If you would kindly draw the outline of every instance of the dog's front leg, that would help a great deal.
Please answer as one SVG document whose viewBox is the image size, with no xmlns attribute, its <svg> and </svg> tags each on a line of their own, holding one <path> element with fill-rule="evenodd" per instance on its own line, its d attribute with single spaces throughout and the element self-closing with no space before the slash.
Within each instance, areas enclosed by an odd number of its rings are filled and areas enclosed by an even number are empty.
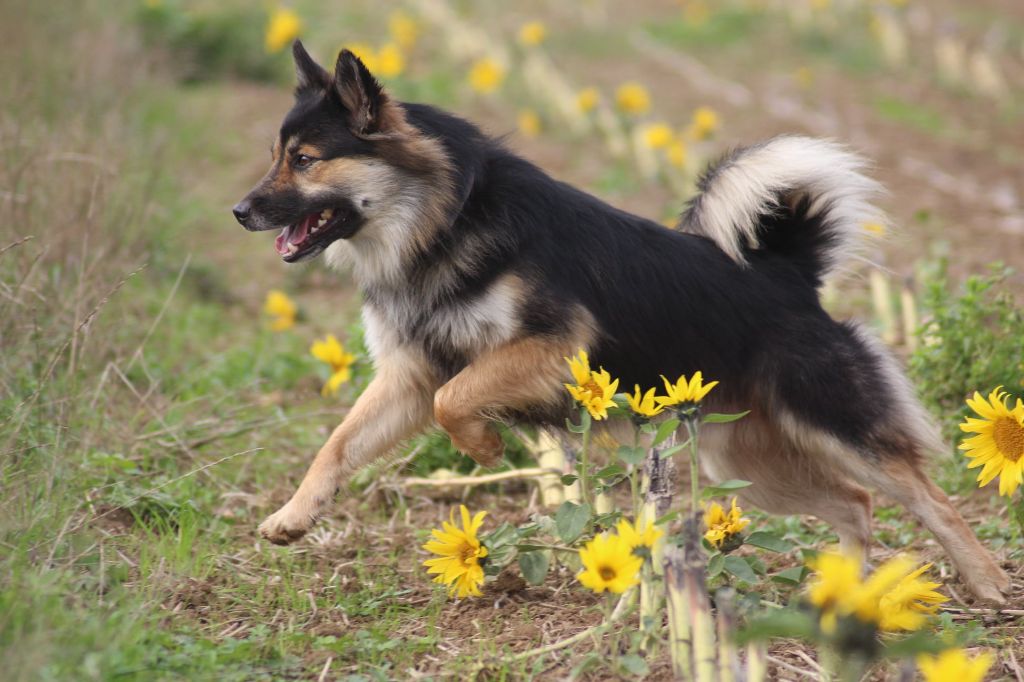
<svg viewBox="0 0 1024 682">
<path fill-rule="evenodd" d="M 422 429 L 429 423 L 431 415 L 431 396 L 435 387 L 424 365 L 405 355 L 381 363 L 374 378 L 318 453 L 298 489 L 286 505 L 266 519 L 259 527 L 260 535 L 276 544 L 289 544 L 307 533 L 333 497 L 340 484 L 352 473 L 364 465 L 387 454 L 399 443 Z"/>
</svg>

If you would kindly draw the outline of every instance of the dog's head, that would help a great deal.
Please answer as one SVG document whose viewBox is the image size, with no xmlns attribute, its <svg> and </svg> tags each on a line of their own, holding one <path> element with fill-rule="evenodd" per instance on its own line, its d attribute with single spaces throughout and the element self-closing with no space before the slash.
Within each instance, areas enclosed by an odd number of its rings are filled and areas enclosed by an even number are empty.
<svg viewBox="0 0 1024 682">
<path fill-rule="evenodd" d="M 340 52 L 333 75 L 317 64 L 297 40 L 293 47 L 298 82 L 294 107 L 286 116 L 272 148 L 272 165 L 264 177 L 232 210 L 238 222 L 250 231 L 281 230 L 274 247 L 289 264 L 314 257 L 338 240 L 408 241 L 412 235 L 397 233 L 410 230 L 414 224 L 438 220 L 443 210 L 430 186 L 447 186 L 447 158 L 439 144 L 408 124 L 402 106 L 391 100 L 358 57 L 346 49 Z"/>
</svg>

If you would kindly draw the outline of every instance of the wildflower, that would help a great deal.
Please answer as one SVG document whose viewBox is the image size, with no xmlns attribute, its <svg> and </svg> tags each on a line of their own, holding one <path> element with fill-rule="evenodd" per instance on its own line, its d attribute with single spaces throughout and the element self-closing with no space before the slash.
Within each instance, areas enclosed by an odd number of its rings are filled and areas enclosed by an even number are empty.
<svg viewBox="0 0 1024 682">
<path fill-rule="evenodd" d="M 654 546 L 657 541 L 664 533 L 652 523 L 638 522 L 635 528 L 627 519 L 621 519 L 616 526 L 618 536 L 629 546 L 630 550 L 634 552 L 639 548 L 645 548 L 649 552 Z"/>
<path fill-rule="evenodd" d="M 1012 410 L 1007 403 L 1008 394 L 1002 391 L 1001 385 L 991 392 L 987 400 L 977 392 L 966 402 L 981 418 L 967 417 L 960 427 L 963 432 L 978 434 L 965 439 L 959 447 L 971 461 L 967 468 L 983 467 L 977 479 L 980 487 L 987 485 L 998 475 L 1000 495 L 1011 496 L 1022 482 L 1024 475 L 1024 403 L 1018 398 Z"/>
<path fill-rule="evenodd" d="M 808 562 L 808 566 L 817 573 L 808 590 L 808 600 L 821 611 L 821 628 L 827 635 L 835 632 L 839 618 L 851 616 L 863 623 L 885 630 L 917 630 L 946 598 L 935 590 L 941 584 L 924 581 L 920 577 L 931 565 L 912 570 L 914 562 L 909 557 L 901 556 L 886 561 L 866 580 L 861 580 L 861 562 L 857 557 L 824 552 Z"/>
<path fill-rule="evenodd" d="M 419 34 L 419 27 L 416 21 L 406 13 L 401 10 L 395 10 L 390 14 L 388 22 L 389 32 L 392 39 L 402 50 L 408 51 L 412 49 L 415 44 Z"/>
<path fill-rule="evenodd" d="M 587 382 L 576 385 L 565 384 L 565 386 L 574 399 L 584 406 L 595 420 L 607 419 L 607 409 L 615 404 L 613 398 L 619 382 L 618 378 L 612 381 L 610 374 L 602 368 L 598 371 L 591 371 Z"/>
<path fill-rule="evenodd" d="M 355 360 L 355 356 L 345 351 L 342 345 L 333 334 L 328 334 L 323 341 L 315 340 L 311 347 L 310 351 L 313 356 L 329 365 L 331 370 L 331 375 L 322 388 L 322 395 L 336 395 L 341 385 L 350 379 L 351 373 L 350 369 Z"/>
<path fill-rule="evenodd" d="M 719 382 L 713 381 L 703 385 L 702 371 L 696 371 L 688 382 L 685 375 L 681 375 L 674 386 L 666 377 L 662 376 L 667 396 L 655 398 L 662 407 L 677 405 L 697 405 Z"/>
<path fill-rule="evenodd" d="M 593 538 L 580 552 L 580 558 L 584 568 L 576 577 L 586 587 L 597 593 L 607 591 L 620 594 L 639 582 L 638 574 L 643 562 L 642 558 L 632 553 L 632 549 L 624 539 L 617 535 L 600 535 Z"/>
<path fill-rule="evenodd" d="M 639 385 L 635 385 L 634 395 L 627 394 L 627 401 L 632 410 L 638 415 L 649 418 L 657 415 L 664 410 L 664 406 L 655 404 L 655 393 L 656 389 L 652 388 L 641 396 L 641 390 Z"/>
<path fill-rule="evenodd" d="M 493 92 L 499 88 L 505 76 L 504 69 L 496 61 L 490 58 L 483 58 L 474 63 L 469 73 L 468 79 L 472 88 L 478 92 L 486 94 Z"/>
<path fill-rule="evenodd" d="M 394 43 L 387 43 L 380 48 L 376 55 L 375 74 L 385 78 L 390 78 L 398 76 L 404 71 L 405 65 L 405 59 L 399 46 Z"/>
<path fill-rule="evenodd" d="M 540 118 L 536 112 L 532 110 L 527 109 L 519 112 L 518 117 L 518 127 L 521 133 L 527 137 L 535 137 L 541 132 L 541 122 Z"/>
<path fill-rule="evenodd" d="M 375 73 L 378 69 L 377 54 L 373 47 L 365 43 L 357 42 L 343 46 L 358 58 L 368 70 Z"/>
<path fill-rule="evenodd" d="M 589 363 L 589 358 L 587 352 L 581 348 L 573 358 L 564 358 L 569 365 L 573 377 L 577 384 L 582 385 L 586 384 L 590 379 L 591 369 Z"/>
<path fill-rule="evenodd" d="M 278 6 L 271 14 L 268 20 L 265 33 L 265 48 L 267 53 L 275 53 L 279 52 L 299 36 L 302 30 L 302 22 L 298 15 L 289 8 Z"/>
<path fill-rule="evenodd" d="M 951 649 L 934 656 L 923 654 L 917 659 L 919 669 L 923 676 L 925 682 L 982 682 L 993 661 L 993 655 L 987 651 L 972 659 L 968 657 L 965 651 L 958 649 Z"/>
<path fill-rule="evenodd" d="M 536 46 L 543 42 L 546 36 L 546 27 L 542 22 L 536 21 L 525 23 L 520 29 L 518 35 L 519 43 L 524 46 Z"/>
<path fill-rule="evenodd" d="M 644 144 L 651 149 L 660 149 L 668 147 L 672 142 L 674 138 L 674 134 L 671 127 L 665 123 L 661 122 L 647 125 L 643 128 L 641 133 Z"/>
<path fill-rule="evenodd" d="M 297 309 L 293 301 L 283 292 L 279 290 L 270 290 L 267 295 L 264 306 L 264 310 L 265 314 L 271 317 L 270 328 L 273 331 L 284 331 L 294 326 L 297 312 Z"/>
<path fill-rule="evenodd" d="M 650 107 L 650 97 L 646 88 L 641 84 L 634 82 L 627 82 L 619 87 L 616 92 L 616 103 L 619 109 L 625 113 L 630 114 L 642 114 L 648 111 Z"/>
<path fill-rule="evenodd" d="M 582 113 L 588 113 L 596 108 L 600 101 L 600 93 L 598 89 L 594 87 L 587 87 L 582 89 L 577 93 L 576 100 L 577 106 Z"/>
<path fill-rule="evenodd" d="M 737 506 L 737 498 L 733 497 L 729 512 L 725 511 L 722 506 L 717 503 L 712 503 L 707 509 L 704 516 L 704 522 L 707 529 L 704 535 L 705 540 L 715 548 L 720 549 L 724 546 L 731 543 L 750 523 L 749 519 L 742 518 L 742 509 Z"/>
<path fill-rule="evenodd" d="M 687 157 L 687 150 L 685 142 L 681 139 L 675 138 L 669 145 L 666 151 L 666 157 L 671 165 L 677 168 L 685 168 Z"/>
<path fill-rule="evenodd" d="M 719 119 L 717 114 L 713 109 L 703 106 L 695 110 L 690 124 L 686 132 L 687 136 L 695 140 L 702 140 L 708 138 L 716 131 L 719 126 Z"/>
<path fill-rule="evenodd" d="M 432 529 L 431 534 L 433 539 L 423 545 L 423 549 L 439 556 L 422 562 L 430 574 L 436 574 L 432 582 L 449 585 L 449 597 L 455 595 L 459 598 L 482 595 L 480 588 L 484 581 L 483 570 L 480 561 L 489 555 L 487 549 L 477 537 L 477 532 L 481 527 L 486 511 L 480 511 L 471 518 L 470 513 L 465 505 L 460 505 L 462 528 L 455 526 L 454 509 L 450 513 L 450 522 L 442 522 L 442 529 Z"/>
</svg>

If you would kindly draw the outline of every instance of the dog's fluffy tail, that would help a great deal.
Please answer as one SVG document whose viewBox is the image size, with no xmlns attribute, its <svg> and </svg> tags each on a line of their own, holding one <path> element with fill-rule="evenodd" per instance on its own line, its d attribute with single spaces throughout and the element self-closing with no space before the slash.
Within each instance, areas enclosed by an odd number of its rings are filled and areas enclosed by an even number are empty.
<svg viewBox="0 0 1024 682">
<path fill-rule="evenodd" d="M 815 287 L 858 251 L 868 233 L 866 226 L 873 224 L 885 226 L 886 218 L 871 202 L 881 191 L 880 185 L 862 173 L 865 161 L 834 142 L 797 136 L 780 136 L 757 145 L 739 149 L 711 165 L 698 182 L 699 193 L 690 203 L 681 220 L 680 230 L 708 237 L 739 264 L 749 264 L 758 250 L 779 253 L 792 260 Z"/>
</svg>

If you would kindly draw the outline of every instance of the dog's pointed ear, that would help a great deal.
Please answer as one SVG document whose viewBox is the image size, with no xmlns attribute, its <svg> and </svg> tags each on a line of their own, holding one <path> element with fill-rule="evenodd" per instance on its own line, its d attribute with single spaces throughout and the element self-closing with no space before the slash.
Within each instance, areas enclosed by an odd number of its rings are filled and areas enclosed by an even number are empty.
<svg viewBox="0 0 1024 682">
<path fill-rule="evenodd" d="M 334 78 L 334 86 L 344 107 L 348 113 L 348 124 L 354 135 L 365 136 L 384 132 L 386 127 L 384 109 L 388 103 L 388 98 L 379 83 L 355 54 L 344 48 L 338 56 Z"/>
<path fill-rule="evenodd" d="M 318 89 L 325 90 L 329 85 L 331 80 L 329 74 L 325 69 L 315 62 L 306 50 L 300 40 L 295 40 L 292 48 L 297 77 L 297 85 L 296 92 L 300 93 L 304 91 Z"/>
</svg>

